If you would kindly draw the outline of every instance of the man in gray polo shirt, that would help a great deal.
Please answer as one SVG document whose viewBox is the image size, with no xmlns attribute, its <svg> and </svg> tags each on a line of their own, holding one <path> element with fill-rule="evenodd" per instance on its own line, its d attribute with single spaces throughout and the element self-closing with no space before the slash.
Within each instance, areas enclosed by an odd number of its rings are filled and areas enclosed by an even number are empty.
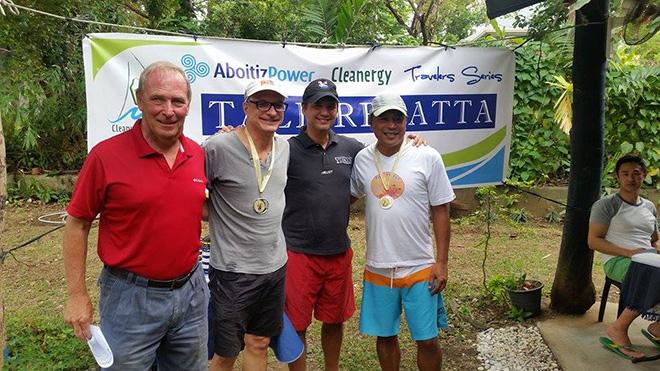
<svg viewBox="0 0 660 371">
<path fill-rule="evenodd" d="M 285 201 L 283 193 L 287 178 L 286 174 L 289 158 L 289 143 L 274 135 L 284 117 L 286 95 L 272 80 L 259 80 L 249 84 L 245 92 L 243 107 L 246 116 L 245 125 L 228 134 L 212 137 L 206 144 L 206 168 L 210 194 L 209 224 L 211 241 L 210 274 L 211 299 L 214 313 L 213 328 L 215 339 L 214 355 L 209 370 L 231 370 L 240 351 L 244 349 L 243 368 L 251 370 L 266 370 L 268 345 L 271 337 L 279 333 L 282 323 L 287 255 L 281 224 Z"/>
</svg>

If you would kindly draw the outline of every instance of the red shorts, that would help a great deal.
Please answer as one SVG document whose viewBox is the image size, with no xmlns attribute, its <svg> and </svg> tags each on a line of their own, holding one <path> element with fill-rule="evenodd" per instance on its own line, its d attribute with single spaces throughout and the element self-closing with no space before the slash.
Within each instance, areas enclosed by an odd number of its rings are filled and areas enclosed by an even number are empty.
<svg viewBox="0 0 660 371">
<path fill-rule="evenodd" d="M 285 310 L 296 331 L 304 331 L 311 323 L 312 310 L 316 319 L 324 323 L 336 324 L 343 323 L 351 317 L 355 310 L 355 305 L 352 275 L 352 248 L 341 254 L 326 256 L 298 253 L 288 250 L 288 258 L 286 278 L 286 301 Z"/>
</svg>

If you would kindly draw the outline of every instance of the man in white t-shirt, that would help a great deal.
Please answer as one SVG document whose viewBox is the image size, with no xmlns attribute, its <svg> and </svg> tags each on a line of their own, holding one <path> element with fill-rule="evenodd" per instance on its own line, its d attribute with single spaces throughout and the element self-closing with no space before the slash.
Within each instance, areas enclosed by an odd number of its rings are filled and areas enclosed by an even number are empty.
<svg viewBox="0 0 660 371">
<path fill-rule="evenodd" d="M 646 167 L 641 158 L 635 155 L 625 155 L 616 162 L 615 173 L 619 188 L 617 192 L 595 202 L 591 210 L 588 238 L 589 248 L 601 252 L 603 259 L 603 267 L 607 277 L 618 282 L 623 282 L 631 263 L 631 257 L 636 254 L 651 251 L 658 248 L 658 233 L 657 212 L 653 202 L 640 197 L 640 189 L 647 172 Z M 614 344 L 608 348 L 627 358 L 642 358 L 644 354 L 631 347 L 631 341 L 628 335 L 628 330 L 632 322 L 640 315 L 639 311 L 626 307 L 616 321 L 608 326 L 606 331 L 608 336 Z M 660 346 L 660 321 L 655 320 L 643 333 L 655 344 Z M 647 289 L 654 290 L 653 286 Z"/>
<path fill-rule="evenodd" d="M 377 349 L 380 365 L 383 370 L 398 370 L 400 361 L 398 338 L 401 310 L 403 306 L 411 335 L 417 346 L 417 365 L 422 370 L 439 370 L 442 358 L 437 339 L 438 329 L 446 327 L 446 317 L 441 292 L 446 285 L 448 274 L 447 264 L 450 237 L 449 204 L 455 197 L 439 153 L 431 147 L 417 147 L 406 145 L 405 138 L 407 109 L 403 99 L 396 95 L 378 95 L 373 101 L 369 122 L 377 139 L 376 143 L 364 149 L 356 155 L 351 182 L 352 197 L 365 197 L 367 237 L 366 263 L 360 322 L 360 332 L 377 337 Z M 437 257 L 433 257 L 433 241 L 437 247 Z"/>
</svg>

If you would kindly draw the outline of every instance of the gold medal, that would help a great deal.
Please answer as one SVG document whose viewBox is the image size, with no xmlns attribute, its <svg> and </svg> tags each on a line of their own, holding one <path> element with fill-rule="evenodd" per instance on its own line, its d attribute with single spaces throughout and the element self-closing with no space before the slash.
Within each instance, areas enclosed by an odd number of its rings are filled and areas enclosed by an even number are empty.
<svg viewBox="0 0 660 371">
<path fill-rule="evenodd" d="M 254 201 L 253 206 L 254 211 L 258 214 L 264 214 L 268 209 L 269 204 L 267 200 L 263 198 L 259 198 Z"/>
<path fill-rule="evenodd" d="M 244 129 L 250 148 L 251 155 L 257 183 L 257 189 L 259 193 L 259 197 L 253 203 L 253 209 L 258 214 L 264 214 L 268 209 L 269 204 L 265 198 L 261 197 L 270 178 L 273 170 L 276 159 L 276 145 L 275 138 L 272 139 L 272 148 L 270 164 L 266 174 L 262 176 L 259 154 L 249 133 L 249 132 L 246 126 Z"/>
<path fill-rule="evenodd" d="M 379 199 L 379 203 L 380 207 L 384 209 L 388 209 L 392 207 L 394 200 L 391 196 L 387 195 L 385 195 Z"/>
<path fill-rule="evenodd" d="M 389 191 L 391 183 L 391 180 L 395 178 L 396 174 L 396 170 L 398 166 L 401 154 L 405 148 L 407 143 L 404 139 L 396 155 L 394 163 L 390 172 L 388 173 L 383 172 L 380 163 L 377 152 L 378 150 L 376 146 L 374 146 L 373 151 L 373 156 L 377 171 L 382 184 L 385 191 Z M 394 198 L 389 195 L 385 195 L 378 199 L 379 206 L 383 209 L 390 209 L 394 202 Z"/>
</svg>

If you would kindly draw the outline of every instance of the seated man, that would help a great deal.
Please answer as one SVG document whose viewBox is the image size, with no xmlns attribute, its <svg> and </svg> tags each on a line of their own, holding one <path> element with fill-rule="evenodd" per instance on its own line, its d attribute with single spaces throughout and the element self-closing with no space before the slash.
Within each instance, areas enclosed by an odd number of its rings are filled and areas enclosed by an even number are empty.
<svg viewBox="0 0 660 371">
<path fill-rule="evenodd" d="M 658 232 L 656 207 L 652 202 L 640 197 L 640 190 L 642 182 L 646 175 L 646 168 L 641 158 L 634 155 L 626 155 L 617 161 L 615 168 L 615 175 L 620 187 L 617 192 L 598 201 L 592 206 L 588 236 L 588 243 L 590 248 L 602 253 L 605 274 L 611 279 L 620 282 L 624 280 L 633 255 L 657 248 Z M 628 333 L 628 329 L 634 319 L 641 313 L 627 307 L 613 324 L 607 326 L 607 334 L 620 352 L 624 357 L 635 358 L 643 357 L 645 355 L 631 348 L 631 343 Z M 652 337 L 656 338 L 660 337 L 660 324 L 657 320 L 649 326 L 647 332 Z"/>
</svg>

